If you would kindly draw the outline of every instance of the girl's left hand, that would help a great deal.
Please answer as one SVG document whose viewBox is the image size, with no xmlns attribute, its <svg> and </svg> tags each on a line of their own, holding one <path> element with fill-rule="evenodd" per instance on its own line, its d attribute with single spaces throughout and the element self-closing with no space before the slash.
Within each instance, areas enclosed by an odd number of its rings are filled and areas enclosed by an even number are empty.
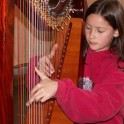
<svg viewBox="0 0 124 124">
<path fill-rule="evenodd" d="M 50 79 L 41 71 L 39 71 L 36 67 L 35 70 L 38 75 L 39 75 L 42 80 L 31 90 L 30 94 L 30 98 L 28 102 L 26 104 L 28 107 L 32 102 L 37 101 L 35 102 L 39 101 L 44 102 L 49 99 L 53 97 L 55 94 L 57 90 L 58 86 L 58 85 L 57 81 L 54 81 Z"/>
<path fill-rule="evenodd" d="M 44 72 L 47 76 L 51 77 L 51 76 L 55 71 L 53 65 L 51 61 L 54 57 L 57 49 L 58 48 L 58 44 L 54 44 L 53 48 L 52 48 L 50 53 L 48 55 L 42 56 L 39 60 L 38 65 L 38 69 L 39 67 L 40 71 Z"/>
</svg>

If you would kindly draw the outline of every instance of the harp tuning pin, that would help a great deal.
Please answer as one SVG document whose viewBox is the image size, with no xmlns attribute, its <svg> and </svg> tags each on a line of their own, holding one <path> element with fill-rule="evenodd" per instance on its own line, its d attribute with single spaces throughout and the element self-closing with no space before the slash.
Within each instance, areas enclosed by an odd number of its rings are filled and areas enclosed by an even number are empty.
<svg viewBox="0 0 124 124">
<path fill-rule="evenodd" d="M 59 74 L 58 76 L 57 74 L 57 78 L 60 78 Z"/>
<path fill-rule="evenodd" d="M 49 118 L 47 118 L 47 123 L 49 120 Z"/>
<path fill-rule="evenodd" d="M 50 116 L 51 114 L 49 111 L 48 115 Z"/>
<path fill-rule="evenodd" d="M 52 104 L 55 102 L 51 101 L 51 105 Z"/>
<path fill-rule="evenodd" d="M 55 27 L 52 27 L 53 30 L 55 30 Z"/>
<path fill-rule="evenodd" d="M 65 28 L 61 26 L 62 31 L 63 29 Z"/>
<path fill-rule="evenodd" d="M 69 15 L 67 17 L 69 21 L 71 18 L 71 16 Z"/>
<path fill-rule="evenodd" d="M 49 109 L 52 110 L 52 107 L 50 105 Z"/>
<path fill-rule="evenodd" d="M 54 28 L 58 31 L 60 30 L 56 27 Z"/>
<path fill-rule="evenodd" d="M 66 49 L 66 46 L 64 44 L 64 49 Z"/>
<path fill-rule="evenodd" d="M 69 10 L 73 13 L 75 12 L 75 9 L 73 9 Z"/>
<path fill-rule="evenodd" d="M 65 22 L 64 23 L 67 27 L 67 23 Z"/>
<path fill-rule="evenodd" d="M 51 19 L 52 19 L 52 16 L 48 17 Z"/>
<path fill-rule="evenodd" d="M 57 30 L 58 31 L 59 31 L 58 27 Z"/>
</svg>

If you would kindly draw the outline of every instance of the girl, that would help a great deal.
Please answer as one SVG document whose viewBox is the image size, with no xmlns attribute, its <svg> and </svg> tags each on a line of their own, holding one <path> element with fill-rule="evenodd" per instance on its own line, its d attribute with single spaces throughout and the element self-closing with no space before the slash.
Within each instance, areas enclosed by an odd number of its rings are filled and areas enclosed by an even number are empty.
<svg viewBox="0 0 124 124">
<path fill-rule="evenodd" d="M 46 65 L 49 66 L 50 60 L 45 63 L 43 57 L 42 60 L 43 64 L 42 65 L 42 71 L 35 68 L 36 72 L 42 80 L 32 89 L 31 93 L 31 97 L 27 103 L 27 106 L 31 104 L 34 101 L 39 101 L 44 102 L 50 98 L 55 97 L 58 103 L 66 115 L 73 121 L 80 124 L 88 123 L 99 124 L 123 124 L 124 112 L 124 71 L 123 73 L 124 67 L 124 11 L 122 7 L 117 0 L 97 0 L 89 7 L 86 13 L 85 20 L 86 24 L 85 25 L 85 31 L 86 39 L 88 44 L 85 64 L 84 69 L 82 88 L 77 88 L 69 78 L 61 80 L 52 80 L 47 77 L 44 73 L 48 74 L 47 70 L 43 69 Z M 56 45 L 51 52 L 52 57 L 53 57 L 56 49 Z M 50 65 L 50 69 L 51 75 L 53 72 L 53 67 L 54 66 Z"/>
</svg>

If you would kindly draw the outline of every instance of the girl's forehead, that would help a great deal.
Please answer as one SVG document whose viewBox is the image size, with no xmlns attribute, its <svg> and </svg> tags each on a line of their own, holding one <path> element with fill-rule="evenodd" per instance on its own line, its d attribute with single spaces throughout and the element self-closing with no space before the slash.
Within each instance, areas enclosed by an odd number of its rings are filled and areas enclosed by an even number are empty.
<svg viewBox="0 0 124 124">
<path fill-rule="evenodd" d="M 107 21 L 103 18 L 104 17 L 99 14 L 91 14 L 87 17 L 86 21 L 86 25 L 87 24 L 94 26 L 101 27 L 102 26 L 103 27 L 107 27 L 111 25 L 107 22 L 109 21 Z"/>
</svg>

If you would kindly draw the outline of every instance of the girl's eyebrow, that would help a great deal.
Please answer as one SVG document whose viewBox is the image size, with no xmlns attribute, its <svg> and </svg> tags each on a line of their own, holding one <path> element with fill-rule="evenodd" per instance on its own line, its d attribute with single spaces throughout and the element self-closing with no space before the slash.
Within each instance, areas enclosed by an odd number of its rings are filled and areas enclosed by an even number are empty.
<svg viewBox="0 0 124 124">
<path fill-rule="evenodd" d="M 98 26 L 97 28 L 106 29 L 108 28 Z M 86 25 L 88 25 L 92 27 L 90 24 L 86 23 Z"/>
</svg>

